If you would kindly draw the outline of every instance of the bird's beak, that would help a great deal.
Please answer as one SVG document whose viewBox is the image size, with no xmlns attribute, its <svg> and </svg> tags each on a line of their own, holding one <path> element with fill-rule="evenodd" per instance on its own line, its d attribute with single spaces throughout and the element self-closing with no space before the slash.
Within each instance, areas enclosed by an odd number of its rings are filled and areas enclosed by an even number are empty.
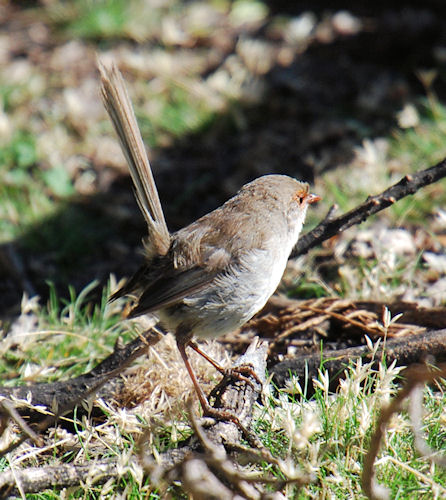
<svg viewBox="0 0 446 500">
<path fill-rule="evenodd" d="M 322 199 L 321 198 L 321 197 L 315 194 L 309 193 L 306 198 L 306 200 L 308 204 L 312 204 L 317 202 Z"/>
</svg>

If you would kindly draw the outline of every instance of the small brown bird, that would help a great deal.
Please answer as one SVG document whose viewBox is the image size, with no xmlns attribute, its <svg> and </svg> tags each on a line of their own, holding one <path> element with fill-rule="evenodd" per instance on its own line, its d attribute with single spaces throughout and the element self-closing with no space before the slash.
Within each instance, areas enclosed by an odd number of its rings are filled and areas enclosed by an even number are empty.
<svg viewBox="0 0 446 500">
<path fill-rule="evenodd" d="M 220 207 L 173 234 L 169 234 L 147 156 L 130 100 L 120 73 L 113 64 L 110 69 L 99 63 L 102 97 L 121 143 L 135 187 L 137 201 L 148 225 L 148 236 L 145 241 L 146 262 L 127 283 L 112 296 L 111 300 L 127 295 L 136 298 L 136 304 L 130 312 L 129 317 L 155 312 L 166 329 L 175 335 L 178 347 L 205 413 L 215 414 L 199 385 L 186 353 L 186 346 L 192 347 L 222 372 L 221 368 L 192 342 L 193 337 L 213 338 L 235 330 L 247 321 L 264 306 L 279 284 L 291 252 L 298 239 L 309 205 L 319 200 L 319 196 L 309 193 L 309 185 L 283 175 L 268 175 L 258 178 L 242 187 L 238 193 Z"/>
</svg>

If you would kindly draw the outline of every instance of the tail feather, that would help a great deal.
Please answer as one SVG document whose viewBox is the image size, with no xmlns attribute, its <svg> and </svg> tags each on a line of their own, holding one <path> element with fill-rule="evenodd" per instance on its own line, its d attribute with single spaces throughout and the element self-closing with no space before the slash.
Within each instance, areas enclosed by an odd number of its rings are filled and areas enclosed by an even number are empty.
<svg viewBox="0 0 446 500">
<path fill-rule="evenodd" d="M 101 93 L 105 107 L 112 121 L 128 164 L 136 192 L 136 199 L 147 223 L 149 231 L 148 241 L 151 251 L 158 255 L 165 255 L 170 247 L 170 235 L 165 220 L 152 172 L 130 99 L 127 93 L 123 78 L 114 63 L 108 68 L 98 60 L 98 66 L 101 76 Z"/>
</svg>

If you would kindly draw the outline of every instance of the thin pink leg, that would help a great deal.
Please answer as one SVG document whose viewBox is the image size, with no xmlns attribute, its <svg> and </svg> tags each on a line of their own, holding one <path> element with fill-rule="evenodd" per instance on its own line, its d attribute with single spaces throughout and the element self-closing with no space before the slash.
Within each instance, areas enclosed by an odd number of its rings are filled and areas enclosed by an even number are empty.
<svg viewBox="0 0 446 500">
<path fill-rule="evenodd" d="M 214 368 L 222 374 L 224 375 L 226 372 L 226 370 L 208 355 L 197 346 L 193 341 L 189 341 L 189 346 L 196 352 L 209 362 Z"/>
<path fill-rule="evenodd" d="M 186 348 L 187 344 L 182 341 L 177 340 L 177 345 L 185 365 L 193 384 L 199 399 L 201 405 L 205 413 L 210 407 L 209 403 L 204 393 L 199 384 L 194 371 L 191 365 L 186 352 Z"/>
</svg>

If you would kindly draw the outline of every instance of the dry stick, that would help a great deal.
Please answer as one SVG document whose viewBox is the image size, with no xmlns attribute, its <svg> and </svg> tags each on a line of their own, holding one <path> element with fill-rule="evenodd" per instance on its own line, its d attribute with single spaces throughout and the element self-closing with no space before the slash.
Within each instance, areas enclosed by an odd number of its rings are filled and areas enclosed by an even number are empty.
<svg viewBox="0 0 446 500">
<path fill-rule="evenodd" d="M 115 346 L 114 352 L 87 374 L 65 381 L 46 384 L 36 384 L 32 386 L 23 386 L 14 388 L 0 387 L 0 395 L 6 398 L 10 397 L 27 400 L 31 396 L 32 403 L 52 408 L 56 402 L 57 410 L 54 414 L 50 414 L 36 424 L 35 429 L 41 432 L 46 429 L 61 417 L 72 411 L 74 407 L 98 392 L 108 381 L 120 375 L 123 369 L 147 351 L 148 347 L 157 343 L 161 338 L 161 333 L 153 328 L 122 347 Z M 29 438 L 29 433 L 25 428 L 23 434 L 5 449 L 0 450 L 0 458 L 12 451 Z M 4 413 L 9 414 L 8 410 L 9 400 L 3 401 Z M 0 408 L 0 417 L 2 413 Z"/>
<path fill-rule="evenodd" d="M 58 381 L 50 383 L 42 383 L 13 387 L 0 386 L 0 399 L 6 398 L 29 401 L 34 405 L 52 408 L 55 400 L 59 408 L 68 407 L 91 394 L 91 388 L 100 384 L 100 388 L 110 378 L 118 375 L 133 361 L 145 353 L 148 347 L 157 343 L 161 338 L 161 333 L 156 329 L 152 329 L 137 337 L 122 347 L 116 346 L 113 352 L 88 373 L 63 381 Z M 0 408 L 0 418 L 2 413 Z"/>
<path fill-rule="evenodd" d="M 375 431 L 371 437 L 370 446 L 364 461 L 363 470 L 361 480 L 363 489 L 368 498 L 372 500 L 385 500 L 389 498 L 389 493 L 387 489 L 378 484 L 375 479 L 374 466 L 386 428 L 393 414 L 399 412 L 405 399 L 411 396 L 418 387 L 423 384 L 430 383 L 446 376 L 446 364 L 441 364 L 440 366 L 434 367 L 423 365 L 415 365 L 405 370 L 403 374 L 406 380 L 402 388 L 387 406 L 382 409 Z M 420 422 L 412 421 L 415 433 L 419 430 Z M 433 457 L 426 456 L 429 460 L 434 461 Z"/>
<path fill-rule="evenodd" d="M 333 311 L 326 310 L 315 307 L 307 306 L 302 306 L 314 312 L 325 316 L 329 316 L 343 323 L 355 326 L 361 329 L 371 335 L 376 335 L 376 329 L 371 328 L 367 325 L 361 322 L 351 318 L 343 314 L 338 313 Z"/>
<path fill-rule="evenodd" d="M 112 459 L 99 462 L 92 461 L 87 464 L 63 464 L 55 466 L 33 467 L 17 470 L 7 470 L 0 473 L 0 498 L 16 498 L 21 489 L 23 493 L 35 492 L 39 492 L 45 489 L 59 487 L 68 487 L 77 486 L 82 482 L 90 484 L 102 484 L 112 477 L 114 478 L 123 474 L 123 470 L 116 459 Z"/>
<path fill-rule="evenodd" d="M 317 226 L 311 231 L 300 237 L 290 257 L 293 258 L 305 253 L 314 247 L 354 225 L 359 224 L 365 220 L 370 216 L 388 207 L 404 197 L 413 194 L 421 188 L 425 186 L 436 182 L 446 176 L 446 158 L 436 165 L 422 171 L 412 174 L 407 175 L 398 182 L 378 195 L 368 197 L 366 201 L 352 210 L 336 218 L 327 217 Z"/>
<path fill-rule="evenodd" d="M 0 407 L 21 429 L 24 436 L 29 438 L 33 441 L 36 446 L 41 447 L 43 446 L 43 439 L 34 432 L 25 421 L 21 416 L 13 404 L 6 399 L 0 402 Z M 1 409 L 0 413 L 2 413 Z"/>
<path fill-rule="evenodd" d="M 377 363 L 383 350 L 382 346 L 374 356 L 367 346 L 359 346 L 303 356 L 287 359 L 277 364 L 271 369 L 274 383 L 279 387 L 284 386 L 290 377 L 290 373 L 302 380 L 310 375 L 315 374 L 322 364 L 329 374 L 330 380 L 330 387 L 334 388 L 345 369 L 352 360 L 361 359 L 365 362 L 373 361 Z M 394 361 L 399 365 L 408 365 L 419 363 L 435 354 L 437 361 L 444 361 L 446 357 L 446 329 L 432 330 L 415 335 L 406 336 L 402 338 L 393 338 L 387 339 L 385 353 L 388 365 Z M 312 389 L 310 383 L 308 390 Z"/>
<path fill-rule="evenodd" d="M 207 432 L 199 423 L 190 408 L 189 411 L 189 418 L 194 432 L 201 444 L 203 451 L 201 455 L 202 462 L 208 467 L 206 476 L 213 476 L 214 482 L 219 482 L 219 478 L 223 479 L 225 484 L 229 484 L 232 491 L 241 494 L 243 498 L 251 499 L 257 499 L 262 494 L 257 488 L 253 486 L 253 482 L 258 487 L 262 484 L 268 484 L 275 487 L 276 491 L 280 490 L 287 484 L 293 483 L 302 486 L 310 483 L 312 478 L 308 475 L 297 473 L 294 478 L 279 479 L 271 475 L 266 476 L 256 472 L 247 473 L 243 471 L 229 459 L 225 451 L 221 446 L 217 446 L 209 437 Z M 280 461 L 274 457 L 267 448 L 263 448 L 257 452 L 252 449 L 237 443 L 234 451 L 245 460 L 249 460 L 252 463 L 259 463 L 266 462 L 271 465 L 275 465 L 280 471 Z M 192 486 L 204 491 L 201 484 L 195 480 Z M 188 494 L 195 493 L 194 489 L 188 490 Z M 231 444 L 231 448 L 234 448 L 234 444 Z M 195 466 L 197 461 L 191 465 Z M 220 496 L 214 494 L 214 497 Z"/>
</svg>

